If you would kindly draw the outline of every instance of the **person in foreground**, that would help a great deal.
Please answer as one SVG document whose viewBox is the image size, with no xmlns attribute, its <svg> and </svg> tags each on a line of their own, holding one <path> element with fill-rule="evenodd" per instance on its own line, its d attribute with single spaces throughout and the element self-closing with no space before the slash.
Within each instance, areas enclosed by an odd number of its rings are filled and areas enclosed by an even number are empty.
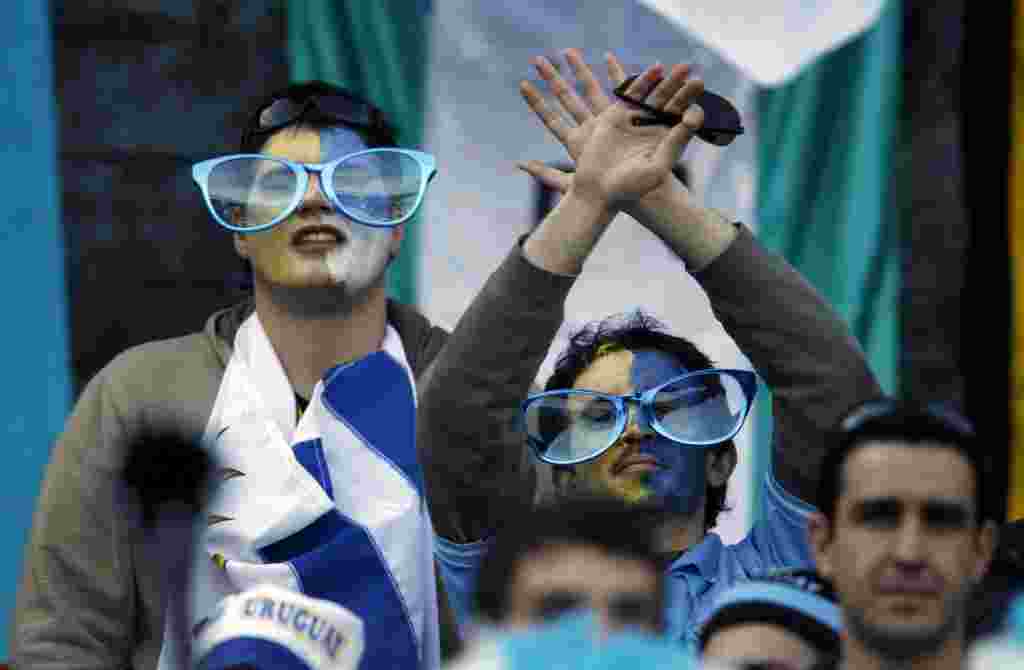
<svg viewBox="0 0 1024 670">
<path fill-rule="evenodd" d="M 538 507 L 524 513 L 505 526 L 481 564 L 474 600 L 474 621 L 485 630 L 522 629 L 552 623 L 568 612 L 587 611 L 593 615 L 595 623 L 606 633 L 628 628 L 658 634 L 663 627 L 664 576 L 656 549 L 656 537 L 660 516 L 656 510 L 637 508 L 609 498 L 581 498 Z"/>
<path fill-rule="evenodd" d="M 811 570 L 783 570 L 737 585 L 721 594 L 716 601 L 710 618 L 700 631 L 700 650 L 702 658 L 747 665 L 760 664 L 767 666 L 774 664 L 794 670 L 831 669 L 839 660 L 842 630 L 841 613 L 830 585 L 822 580 Z"/>
<path fill-rule="evenodd" d="M 39 499 L 14 618 L 12 658 L 18 668 L 178 668 L 184 663 L 183 632 L 167 630 L 171 600 L 189 598 L 192 608 L 187 627 L 202 623 L 222 597 L 268 582 L 345 606 L 366 621 L 366 656 L 388 668 L 435 668 L 440 665 L 439 622 L 445 599 L 437 593 L 430 518 L 424 503 L 423 475 L 416 448 L 416 398 L 428 366 L 446 355 L 447 334 L 416 311 L 386 298 L 384 276 L 436 170 L 429 154 L 398 147 L 391 127 L 376 107 L 340 89 L 314 81 L 274 93 L 255 109 L 242 135 L 240 152 L 198 163 L 191 171 L 213 221 L 231 234 L 236 252 L 252 267 L 252 297 L 211 316 L 202 332 L 134 347 L 115 358 L 87 385 L 54 449 Z M 180 434 L 182 443 L 203 443 L 216 466 L 188 594 L 167 591 L 165 535 L 143 530 L 137 500 L 118 482 L 126 448 L 144 434 Z"/>
<path fill-rule="evenodd" d="M 777 567 L 811 566 L 805 528 L 829 429 L 848 407 L 881 393 L 856 342 L 819 294 L 780 257 L 763 249 L 748 229 L 698 205 L 670 170 L 702 121 L 701 109 L 690 106 L 703 87 L 686 66 L 651 67 L 629 85 L 627 96 L 683 118 L 675 127 L 650 125 L 644 111 L 610 100 L 578 52 L 569 50 L 566 57 L 584 91 L 581 98 L 545 58 L 535 64 L 572 123 L 545 102 L 533 84 L 522 84 L 525 100 L 576 162 L 572 175 L 531 161 L 523 169 L 565 194 L 555 208 L 521 245 L 522 254 L 535 269 L 528 317 L 497 290 L 493 277 L 470 310 L 481 327 L 453 365 L 437 370 L 457 392 L 421 404 L 428 489 L 435 505 L 439 563 L 462 626 L 469 620 L 477 566 L 514 512 L 496 503 L 514 489 L 529 503 L 536 495 L 536 476 L 525 485 L 494 464 L 507 456 L 505 435 L 517 432 L 539 459 L 555 467 L 555 496 L 602 495 L 658 507 L 665 523 L 658 544 L 667 579 L 666 634 L 693 645 L 717 595 L 735 583 Z M 563 319 L 565 298 L 594 246 L 619 211 L 656 235 L 673 251 L 707 295 L 716 316 L 773 391 L 773 467 L 763 483 L 764 512 L 745 541 L 728 547 L 711 531 L 724 507 L 726 486 L 738 460 L 733 440 L 748 414 L 757 384 L 750 371 L 717 369 L 691 342 L 667 333 L 644 314 L 592 324 L 572 338 L 541 395 L 512 395 L 500 379 L 533 379 Z M 647 284 L 668 291 L 681 277 L 647 277 Z M 626 71 L 609 56 L 609 73 L 616 84 L 626 80 Z M 521 422 L 508 421 L 519 410 Z"/>
<path fill-rule="evenodd" d="M 968 600 L 987 569 L 996 542 L 995 527 L 983 506 L 983 472 L 981 446 L 968 422 L 952 411 L 886 399 L 863 403 L 843 419 L 833 439 L 832 448 L 823 465 L 817 499 L 819 511 L 810 520 L 810 535 L 818 571 L 833 583 L 839 597 L 846 626 L 841 667 L 846 670 L 961 670 L 965 657 L 965 625 Z"/>
</svg>

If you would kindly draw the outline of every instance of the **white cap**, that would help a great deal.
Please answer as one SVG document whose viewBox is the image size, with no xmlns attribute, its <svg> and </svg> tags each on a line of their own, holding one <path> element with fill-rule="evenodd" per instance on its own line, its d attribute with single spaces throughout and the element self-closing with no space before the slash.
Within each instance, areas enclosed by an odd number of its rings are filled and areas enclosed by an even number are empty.
<svg viewBox="0 0 1024 670">
<path fill-rule="evenodd" d="M 223 670 L 234 666 L 245 665 L 260 670 L 356 670 L 364 650 L 364 633 L 362 620 L 350 611 L 332 602 L 308 597 L 273 585 L 263 585 L 238 594 L 225 597 L 210 617 L 201 623 L 195 633 L 192 655 L 199 670 Z"/>
</svg>

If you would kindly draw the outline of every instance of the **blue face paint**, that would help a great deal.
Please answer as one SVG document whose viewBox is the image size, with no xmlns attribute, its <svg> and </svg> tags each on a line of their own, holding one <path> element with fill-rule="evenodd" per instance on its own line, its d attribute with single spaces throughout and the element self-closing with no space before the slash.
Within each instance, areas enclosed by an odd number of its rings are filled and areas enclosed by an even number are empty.
<svg viewBox="0 0 1024 670">
<path fill-rule="evenodd" d="M 658 434 L 649 426 L 646 416 L 642 412 L 634 411 L 635 419 L 649 435 L 639 448 L 640 453 L 652 456 L 664 466 L 649 474 L 646 483 L 653 501 L 658 501 L 667 511 L 682 515 L 692 515 L 698 510 L 706 489 L 705 450 L 681 445 Z M 640 393 L 690 371 L 681 365 L 674 356 L 655 350 L 633 351 L 631 379 L 636 392 Z"/>
<path fill-rule="evenodd" d="M 343 156 L 365 150 L 370 148 L 359 134 L 347 127 L 332 127 L 319 130 L 321 153 L 320 162 L 325 163 Z"/>
</svg>

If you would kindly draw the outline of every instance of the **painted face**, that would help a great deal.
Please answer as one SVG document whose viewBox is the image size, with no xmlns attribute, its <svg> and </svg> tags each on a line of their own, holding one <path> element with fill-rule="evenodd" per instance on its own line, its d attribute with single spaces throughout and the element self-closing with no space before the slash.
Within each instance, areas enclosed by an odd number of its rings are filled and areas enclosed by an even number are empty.
<svg viewBox="0 0 1024 670">
<path fill-rule="evenodd" d="M 302 204 L 288 219 L 267 231 L 236 236 L 236 247 L 241 255 L 252 262 L 256 283 L 287 288 L 332 288 L 344 293 L 338 302 L 352 302 L 381 280 L 390 256 L 396 251 L 402 234 L 400 227 L 392 229 L 370 227 L 354 222 L 335 210 L 321 190 L 318 175 L 312 173 Z M 368 148 L 359 135 L 345 128 L 317 130 L 287 128 L 273 135 L 263 147 L 263 153 L 305 163 L 324 163 L 350 153 Z"/>
<path fill-rule="evenodd" d="M 840 596 L 849 633 L 868 648 L 886 658 L 911 658 L 936 652 L 961 630 L 967 599 L 974 581 L 982 576 L 991 555 L 991 536 L 974 521 L 974 483 L 971 465 L 956 449 L 940 446 L 869 442 L 852 452 L 843 467 L 840 492 L 834 521 L 828 533 L 815 531 L 812 535 L 819 572 L 833 581 Z"/>
<path fill-rule="evenodd" d="M 656 504 L 673 514 L 692 515 L 699 509 L 705 497 L 706 481 L 706 450 L 682 446 L 663 437 L 654 431 L 637 405 L 629 404 L 630 415 L 627 427 L 618 441 L 598 458 L 577 466 L 577 472 L 587 487 L 599 492 L 609 493 L 628 502 L 642 502 Z M 625 395 L 642 392 L 687 372 L 672 355 L 652 350 L 629 351 L 622 350 L 608 353 L 598 358 L 576 380 L 574 386 L 616 395 Z"/>
</svg>

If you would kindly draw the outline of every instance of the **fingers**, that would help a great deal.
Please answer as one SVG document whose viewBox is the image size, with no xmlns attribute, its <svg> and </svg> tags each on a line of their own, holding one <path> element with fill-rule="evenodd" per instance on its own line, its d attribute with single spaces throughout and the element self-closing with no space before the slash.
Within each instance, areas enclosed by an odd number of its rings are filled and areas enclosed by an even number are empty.
<svg viewBox="0 0 1024 670">
<path fill-rule="evenodd" d="M 609 76 L 613 84 L 617 87 L 622 84 L 628 76 L 625 69 L 622 64 L 613 53 L 609 52 L 605 55 Z"/>
<path fill-rule="evenodd" d="M 556 111 L 550 108 L 545 102 L 542 94 L 534 85 L 527 81 L 521 81 L 520 86 L 520 93 L 532 111 L 537 115 L 552 134 L 564 145 L 568 145 L 568 139 L 571 128 L 562 116 Z"/>
<path fill-rule="evenodd" d="M 539 75 L 544 79 L 553 95 L 558 99 L 565 111 L 578 123 L 582 123 L 591 117 L 591 112 L 584 102 L 576 93 L 573 87 L 567 83 L 548 59 L 543 57 L 537 57 L 532 61 Z"/>
<path fill-rule="evenodd" d="M 563 52 L 566 60 L 572 68 L 576 79 L 583 84 L 585 99 L 594 113 L 599 113 L 608 107 L 611 103 L 591 69 L 584 60 L 581 52 L 577 49 L 570 49 Z"/>
<path fill-rule="evenodd" d="M 704 90 L 703 82 L 699 79 L 692 79 L 687 81 L 684 86 L 675 93 L 664 107 L 664 111 L 677 114 L 684 114 L 697 99 Z"/>
<path fill-rule="evenodd" d="M 567 192 L 572 182 L 572 175 L 568 173 L 547 165 L 539 161 L 532 160 L 524 162 L 517 163 L 517 167 L 526 172 L 540 181 L 547 186 L 562 193 Z"/>
<path fill-rule="evenodd" d="M 664 67 L 659 63 L 648 68 L 639 76 L 632 83 L 625 92 L 626 96 L 636 100 L 645 100 L 648 94 L 654 89 L 657 84 L 663 77 Z"/>
<path fill-rule="evenodd" d="M 683 121 L 672 128 L 659 144 L 655 152 L 654 160 L 666 171 L 670 170 L 677 161 L 690 140 L 703 123 L 703 110 L 698 106 L 694 105 L 687 110 L 683 117 Z"/>
<path fill-rule="evenodd" d="M 649 95 L 646 103 L 657 109 L 662 109 L 687 82 L 687 78 L 690 72 L 690 67 L 686 65 L 674 65 L 669 72 L 669 75 L 659 83 Z"/>
</svg>

